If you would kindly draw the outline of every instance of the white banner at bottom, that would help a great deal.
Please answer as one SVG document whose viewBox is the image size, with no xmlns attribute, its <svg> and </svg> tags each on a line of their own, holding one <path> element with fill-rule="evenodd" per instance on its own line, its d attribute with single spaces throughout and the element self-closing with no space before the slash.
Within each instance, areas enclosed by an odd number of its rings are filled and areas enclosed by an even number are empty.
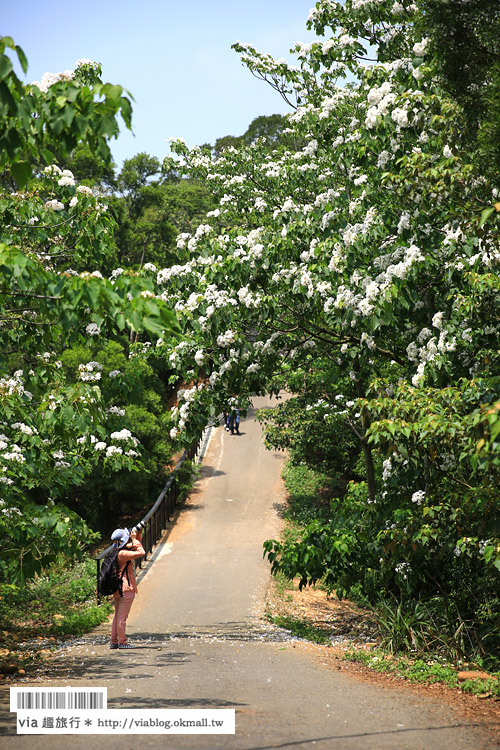
<svg viewBox="0 0 500 750">
<path fill-rule="evenodd" d="M 153 709 L 149 710 L 123 709 L 81 711 L 73 710 L 55 710 L 17 711 L 17 734 L 172 734 L 235 734 L 235 709 Z"/>
</svg>

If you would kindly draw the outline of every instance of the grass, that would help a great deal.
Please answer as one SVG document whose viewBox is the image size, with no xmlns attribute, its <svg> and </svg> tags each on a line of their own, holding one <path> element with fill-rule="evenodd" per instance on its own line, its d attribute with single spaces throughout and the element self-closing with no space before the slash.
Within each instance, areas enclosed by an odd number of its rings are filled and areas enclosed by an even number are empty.
<svg viewBox="0 0 500 750">
<path fill-rule="evenodd" d="M 319 518 L 326 521 L 330 514 L 330 505 L 334 491 L 332 479 L 325 475 L 312 470 L 306 466 L 301 464 L 297 465 L 288 463 L 283 470 L 283 474 L 288 494 L 288 505 L 284 515 L 286 522 L 284 536 L 289 541 L 293 541 L 299 538 L 302 530 L 308 522 Z"/>
<path fill-rule="evenodd" d="M 457 666 L 445 662 L 437 659 L 411 659 L 402 655 L 395 658 L 379 649 L 374 653 L 355 649 L 346 651 L 344 658 L 347 660 L 360 663 L 379 673 L 388 673 L 414 683 L 427 684 L 445 684 L 452 688 L 459 688 L 466 693 L 488 697 L 500 698 L 500 672 L 495 675 L 491 675 L 491 679 L 486 680 L 480 679 L 470 679 L 459 683 Z"/>
<path fill-rule="evenodd" d="M 96 601 L 96 563 L 90 558 L 83 562 L 68 567 L 64 565 L 55 566 L 43 576 L 37 576 L 23 587 L 4 592 L 0 602 L 0 628 L 5 631 L 29 637 L 68 635 L 80 635 L 104 619 L 110 611 L 105 605 L 98 608 Z"/>
<path fill-rule="evenodd" d="M 330 642 L 330 637 L 324 630 L 307 622 L 308 620 L 296 618 L 292 616 L 288 616 L 278 615 L 278 616 L 269 617 L 270 621 L 277 626 L 289 631 L 294 636 L 316 643 L 327 646 Z"/>
<path fill-rule="evenodd" d="M 295 588 L 294 582 L 285 577 L 281 572 L 277 572 L 273 577 L 274 587 L 277 596 L 281 599 L 287 597 L 290 602 L 293 598 L 287 592 L 294 590 Z"/>
<path fill-rule="evenodd" d="M 402 656 L 397 658 L 378 649 L 375 653 L 352 649 L 345 652 L 345 660 L 361 663 L 378 673 L 389 673 L 416 683 L 439 683 L 446 684 L 451 687 L 458 687 L 457 669 L 450 665 L 431 660 L 427 661 L 422 659 L 412 660 Z"/>
<path fill-rule="evenodd" d="M 73 566 L 63 562 L 54 566 L 44 574 L 28 582 L 21 588 L 8 585 L 0 586 L 0 674 L 10 674 L 21 671 L 43 658 L 51 648 L 55 647 L 57 638 L 80 635 L 89 631 L 107 619 L 112 609 L 111 604 L 105 600 L 100 606 L 96 601 L 96 562 L 88 559 Z"/>
</svg>

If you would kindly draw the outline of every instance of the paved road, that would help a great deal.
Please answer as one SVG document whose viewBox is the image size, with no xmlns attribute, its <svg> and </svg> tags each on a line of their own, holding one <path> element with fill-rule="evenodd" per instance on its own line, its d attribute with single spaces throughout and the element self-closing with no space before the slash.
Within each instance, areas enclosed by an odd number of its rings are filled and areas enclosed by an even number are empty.
<svg viewBox="0 0 500 750">
<path fill-rule="evenodd" d="M 108 708 L 234 708 L 236 712 L 236 735 L 230 736 L 196 735 L 145 735 L 128 739 L 122 735 L 102 735 L 97 740 L 103 750 L 121 750 L 127 741 L 139 741 L 145 747 L 179 750 L 266 750 L 270 748 L 313 748 L 317 750 L 394 750 L 492 749 L 496 742 L 465 722 L 460 713 L 406 689 L 381 688 L 352 679 L 347 673 L 329 670 L 306 649 L 269 628 L 261 618 L 269 576 L 268 565 L 262 558 L 262 542 L 279 531 L 278 505 L 283 501 L 280 477 L 284 457 L 264 449 L 259 428 L 251 413 L 241 426 L 241 436 L 233 436 L 219 428 L 215 430 L 204 461 L 203 474 L 192 497 L 140 582 L 140 593 L 134 603 L 127 630 L 139 648 L 133 651 L 109 651 L 107 628 L 102 628 L 60 652 L 44 685 L 90 685 L 108 687 Z M 97 738 L 80 735 L 64 736 L 0 736 L 0 748 L 12 750 L 82 750 Z M 12 735 L 13 721 L 3 705 L 0 729 Z M 263 407 L 269 402 L 256 398 L 256 407 Z"/>
</svg>

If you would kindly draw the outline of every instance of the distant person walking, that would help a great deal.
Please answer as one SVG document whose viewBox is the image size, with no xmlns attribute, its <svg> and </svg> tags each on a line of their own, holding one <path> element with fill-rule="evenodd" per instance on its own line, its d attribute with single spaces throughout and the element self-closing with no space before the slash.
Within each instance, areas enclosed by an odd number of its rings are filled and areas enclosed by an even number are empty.
<svg viewBox="0 0 500 750">
<path fill-rule="evenodd" d="M 240 416 L 239 411 L 239 405 L 238 400 L 235 394 L 232 395 L 234 396 L 230 398 L 228 402 L 228 416 L 227 425 L 232 435 L 235 433 L 239 435 Z"/>
<path fill-rule="evenodd" d="M 118 591 L 113 594 L 115 612 L 112 627 L 110 649 L 127 649 L 136 647 L 126 639 L 126 623 L 133 601 L 138 590 L 132 561 L 145 555 L 145 551 L 141 543 L 142 536 L 139 530 L 134 529 L 130 532 L 127 528 L 114 530 L 111 538 L 118 549 L 117 564 L 118 573 L 122 583 L 122 592 Z"/>
</svg>

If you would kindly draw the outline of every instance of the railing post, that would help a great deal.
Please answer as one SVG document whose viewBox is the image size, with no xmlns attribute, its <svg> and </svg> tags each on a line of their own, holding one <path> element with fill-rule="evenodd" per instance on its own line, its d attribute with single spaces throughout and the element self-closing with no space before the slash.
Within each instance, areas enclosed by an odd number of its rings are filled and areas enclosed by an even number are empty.
<svg viewBox="0 0 500 750">
<path fill-rule="evenodd" d="M 102 603 L 101 602 L 101 599 L 99 589 L 100 569 L 101 565 L 101 561 L 98 557 L 97 562 L 97 575 L 96 580 L 97 600 L 98 604 Z"/>
</svg>

